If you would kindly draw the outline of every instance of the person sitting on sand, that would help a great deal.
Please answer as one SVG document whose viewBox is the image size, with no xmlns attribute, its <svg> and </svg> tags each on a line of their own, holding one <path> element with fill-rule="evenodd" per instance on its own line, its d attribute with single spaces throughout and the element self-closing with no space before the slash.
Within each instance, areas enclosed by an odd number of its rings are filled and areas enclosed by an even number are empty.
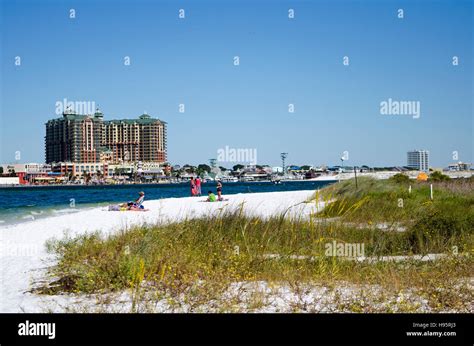
<svg viewBox="0 0 474 346">
<path fill-rule="evenodd" d="M 216 201 L 216 197 L 214 193 L 211 192 L 213 191 L 208 191 L 208 197 L 206 201 L 209 202 L 214 202 Z"/>
<path fill-rule="evenodd" d="M 142 190 L 140 193 L 139 191 L 139 196 L 135 201 L 126 203 L 127 204 L 121 205 L 127 207 L 127 210 L 137 210 L 144 209 L 144 206 L 142 205 L 145 197 L 145 194 Z"/>
</svg>

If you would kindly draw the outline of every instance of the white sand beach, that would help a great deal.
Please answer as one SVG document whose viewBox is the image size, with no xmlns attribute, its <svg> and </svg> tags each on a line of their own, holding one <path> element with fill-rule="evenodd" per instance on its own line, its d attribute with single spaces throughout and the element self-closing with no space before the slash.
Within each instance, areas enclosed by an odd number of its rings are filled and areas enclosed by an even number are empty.
<svg viewBox="0 0 474 346">
<path fill-rule="evenodd" d="M 323 203 L 305 203 L 313 195 L 315 191 L 292 191 L 248 194 L 226 195 L 228 201 L 211 203 L 203 202 L 206 197 L 173 198 L 149 201 L 144 203 L 149 212 L 120 212 L 108 211 L 103 207 L 99 207 L 47 218 L 30 221 L 15 225 L 4 225 L 0 227 L 0 265 L 1 269 L 0 296 L 0 312 L 4 313 L 17 312 L 45 312 L 45 302 L 49 304 L 57 300 L 64 302 L 65 296 L 41 296 L 27 292 L 32 288 L 34 283 L 44 281 L 47 268 L 54 263 L 54 258 L 46 252 L 45 243 L 48 239 L 54 238 L 59 239 L 67 234 L 71 236 L 99 230 L 105 234 L 109 234 L 129 227 L 146 223 L 163 223 L 177 221 L 187 218 L 195 218 L 243 208 L 243 212 L 248 215 L 263 217 L 278 215 L 287 211 L 287 217 L 304 217 L 319 210 L 323 207 Z"/>
</svg>

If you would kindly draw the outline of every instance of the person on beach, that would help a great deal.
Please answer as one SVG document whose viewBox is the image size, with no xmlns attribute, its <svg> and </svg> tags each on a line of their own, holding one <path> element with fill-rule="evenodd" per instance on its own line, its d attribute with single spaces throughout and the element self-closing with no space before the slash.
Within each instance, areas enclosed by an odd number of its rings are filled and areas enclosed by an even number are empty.
<svg viewBox="0 0 474 346">
<path fill-rule="evenodd" d="M 144 209 L 143 203 L 145 198 L 145 194 L 142 190 L 140 193 L 139 191 L 139 196 L 135 201 L 131 201 L 127 203 L 122 204 L 121 207 L 126 207 L 127 210 L 140 210 Z"/>
<path fill-rule="evenodd" d="M 208 197 L 206 201 L 209 202 L 214 202 L 216 201 L 216 197 L 214 193 L 212 191 L 208 191 Z"/>
<path fill-rule="evenodd" d="M 191 196 L 196 196 L 196 186 L 194 177 L 191 177 L 190 183 L 191 191 Z"/>
<path fill-rule="evenodd" d="M 196 188 L 196 192 L 197 196 L 201 196 L 201 180 L 198 175 L 195 181 Z"/>
<path fill-rule="evenodd" d="M 218 197 L 217 199 L 218 201 L 222 201 L 223 200 L 222 195 L 222 184 L 220 180 L 217 180 L 217 193 Z"/>
</svg>

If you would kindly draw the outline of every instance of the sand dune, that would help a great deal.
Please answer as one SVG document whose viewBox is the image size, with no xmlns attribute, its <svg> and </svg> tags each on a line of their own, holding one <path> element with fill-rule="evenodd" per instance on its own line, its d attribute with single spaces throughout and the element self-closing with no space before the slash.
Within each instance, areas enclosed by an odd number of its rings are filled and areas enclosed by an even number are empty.
<svg viewBox="0 0 474 346">
<path fill-rule="evenodd" d="M 279 192 L 227 195 L 228 201 L 211 203 L 203 202 L 206 197 L 173 198 L 149 201 L 145 201 L 145 207 L 151 210 L 147 212 L 113 212 L 101 207 L 25 222 L 20 224 L 0 227 L 0 263 L 1 269 L 0 298 L 0 312 L 44 312 L 44 303 L 50 303 L 60 299 L 64 301 L 65 297 L 55 296 L 39 296 L 28 292 L 31 288 L 32 282 L 38 282 L 44 280 L 47 267 L 53 264 L 55 259 L 45 251 L 45 243 L 48 239 L 64 237 L 66 233 L 71 236 L 88 232 L 99 230 L 107 234 L 139 224 L 177 221 L 187 218 L 202 217 L 221 212 L 225 210 L 231 211 L 242 207 L 246 214 L 265 218 L 272 215 L 277 215 L 286 211 L 288 217 L 304 217 L 322 207 L 322 203 L 305 203 L 314 192 L 310 191 L 293 191 L 289 192 Z"/>
</svg>

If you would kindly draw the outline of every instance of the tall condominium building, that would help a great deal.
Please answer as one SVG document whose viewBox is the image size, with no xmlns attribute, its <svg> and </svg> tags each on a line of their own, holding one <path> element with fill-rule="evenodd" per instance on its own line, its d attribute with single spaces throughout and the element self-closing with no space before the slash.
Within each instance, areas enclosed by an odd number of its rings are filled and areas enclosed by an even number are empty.
<svg viewBox="0 0 474 346">
<path fill-rule="evenodd" d="M 415 150 L 407 152 L 407 167 L 408 167 L 422 171 L 428 171 L 429 169 L 429 151 L 423 150 Z"/>
<path fill-rule="evenodd" d="M 103 131 L 103 115 L 98 111 L 93 115 L 79 115 L 70 110 L 66 110 L 61 118 L 50 120 L 46 123 L 45 150 L 46 152 L 46 163 L 59 162 L 75 162 L 79 163 L 86 162 L 99 162 L 99 150 L 101 147 Z"/>
<path fill-rule="evenodd" d="M 62 118 L 50 120 L 46 123 L 45 145 L 46 149 L 46 163 L 61 162 L 89 163 L 102 161 L 119 162 L 133 162 L 137 161 L 154 162 L 166 162 L 166 123 L 158 119 L 151 118 L 147 113 L 142 115 L 137 119 L 128 119 L 104 121 L 102 113 L 98 110 L 92 115 L 79 115 L 67 109 Z"/>
<path fill-rule="evenodd" d="M 104 137 L 103 146 L 111 150 L 114 162 L 125 161 L 166 162 L 166 123 L 160 120 L 151 118 L 148 114 L 143 114 L 137 119 L 112 120 L 104 122 Z"/>
</svg>

